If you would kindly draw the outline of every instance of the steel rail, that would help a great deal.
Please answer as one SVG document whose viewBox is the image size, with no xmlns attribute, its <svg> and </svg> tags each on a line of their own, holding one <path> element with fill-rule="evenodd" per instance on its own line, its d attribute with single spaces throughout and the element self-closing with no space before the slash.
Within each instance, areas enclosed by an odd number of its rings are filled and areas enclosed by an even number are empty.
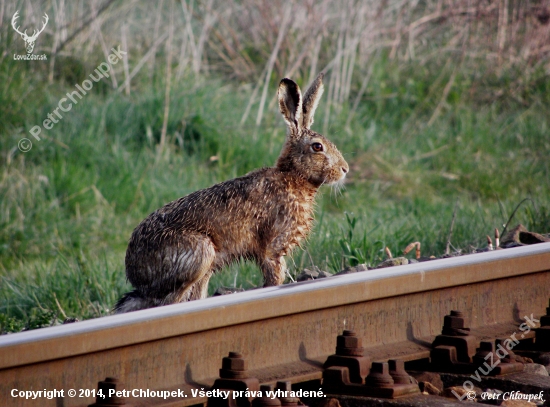
<svg viewBox="0 0 550 407">
<path fill-rule="evenodd" d="M 334 351 L 335 337 L 345 328 L 353 329 L 363 337 L 364 346 L 381 356 L 390 344 L 394 353 L 426 353 L 424 339 L 439 334 L 443 317 L 452 309 L 463 310 L 472 327 L 482 332 L 498 325 L 516 326 L 523 315 L 543 315 L 550 296 L 550 242 L 534 245 L 357 273 L 301 283 L 260 289 L 219 297 L 15 334 L 0 337 L 0 396 L 9 405 L 32 405 L 8 396 L 11 389 L 74 388 L 92 389 L 107 376 L 119 377 L 130 388 L 156 389 L 206 384 L 216 377 L 222 356 L 233 350 L 243 352 L 252 369 L 274 369 L 272 375 L 266 374 L 264 378 L 277 378 L 276 366 L 295 364 L 303 366 L 292 373 L 287 369 L 286 376 L 314 377 L 307 366 L 318 368 L 319 360 Z M 92 399 L 66 399 L 63 406 L 84 405 Z M 40 405 L 57 405 L 55 401 L 41 400 Z M 173 405 L 192 405 L 191 399 Z"/>
</svg>

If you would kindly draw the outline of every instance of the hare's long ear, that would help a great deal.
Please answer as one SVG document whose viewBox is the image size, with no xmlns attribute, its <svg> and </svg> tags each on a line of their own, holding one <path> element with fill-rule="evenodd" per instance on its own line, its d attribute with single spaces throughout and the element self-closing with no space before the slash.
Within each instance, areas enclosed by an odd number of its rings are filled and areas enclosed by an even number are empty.
<svg viewBox="0 0 550 407">
<path fill-rule="evenodd" d="M 324 87 L 322 80 L 325 74 L 321 72 L 316 78 L 304 95 L 303 108 L 302 107 L 303 113 L 302 124 L 305 128 L 309 129 L 312 124 L 313 124 L 315 111 L 317 108 L 320 99 L 323 93 Z"/>
<path fill-rule="evenodd" d="M 285 78 L 280 81 L 278 92 L 278 101 L 280 110 L 287 124 L 291 130 L 298 130 L 301 126 L 302 104 L 302 97 L 300 89 L 296 83 L 289 79 Z"/>
</svg>

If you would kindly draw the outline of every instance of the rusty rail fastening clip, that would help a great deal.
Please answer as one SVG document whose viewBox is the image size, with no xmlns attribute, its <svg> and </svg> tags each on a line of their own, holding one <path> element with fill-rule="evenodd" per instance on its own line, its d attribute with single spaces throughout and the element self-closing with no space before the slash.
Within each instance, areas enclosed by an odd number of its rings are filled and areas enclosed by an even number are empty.
<svg viewBox="0 0 550 407">
<path fill-rule="evenodd" d="M 290 381 L 278 381 L 276 386 L 269 384 L 264 384 L 260 385 L 258 379 L 249 377 L 248 374 L 246 361 L 240 353 L 234 352 L 230 352 L 228 357 L 222 358 L 222 367 L 220 370 L 220 378 L 215 381 L 211 390 L 220 389 L 218 390 L 232 391 L 226 399 L 218 397 L 208 397 L 207 407 L 287 407 L 304 406 L 298 397 L 274 397 L 268 396 L 267 392 L 275 392 L 280 389 L 280 393 L 287 394 L 292 390 Z M 235 397 L 233 391 L 245 393 L 247 391 L 253 394 L 259 391 L 261 395 L 260 397 Z"/>
<path fill-rule="evenodd" d="M 281 401 L 277 398 L 272 398 L 267 396 L 267 392 L 275 391 L 275 386 L 268 384 L 260 385 L 260 389 L 262 396 L 255 398 L 252 402 L 252 407 L 281 407 L 282 405 Z"/>
<path fill-rule="evenodd" d="M 514 353 L 503 345 L 506 339 L 498 339 L 494 342 L 482 341 L 477 348 L 478 341 L 475 336 L 470 335 L 470 329 L 465 326 L 465 317 L 461 311 L 452 310 L 450 315 L 445 316 L 441 335 L 438 335 L 432 344 L 432 349 L 430 353 L 430 362 L 432 370 L 442 372 L 465 374 L 473 373 L 479 369 L 483 375 L 498 375 L 524 371 L 524 365 L 516 361 Z M 493 362 L 498 359 L 498 366 Z"/>
<path fill-rule="evenodd" d="M 550 299 L 549 302 L 549 307 L 546 308 L 546 314 L 540 318 L 540 327 L 535 330 L 536 337 L 535 338 L 535 348 L 540 351 L 550 351 Z"/>
<path fill-rule="evenodd" d="M 370 363 L 370 359 L 364 356 L 364 350 L 360 339 L 353 331 L 345 330 L 337 339 L 336 354 L 328 357 L 324 365 L 323 380 L 323 389 L 326 394 L 340 394 L 387 398 L 394 398 L 419 393 L 419 387 L 409 375 L 404 371 L 404 362 L 400 360 L 391 360 L 387 362 L 376 362 Z"/>
<path fill-rule="evenodd" d="M 441 371 L 455 373 L 469 373 L 475 371 L 472 361 L 476 351 L 478 341 L 474 336 L 470 335 L 470 328 L 465 327 L 465 319 L 463 313 L 459 311 L 452 310 L 449 315 L 444 316 L 444 323 L 442 329 L 442 334 L 437 336 L 432 344 L 432 349 L 430 353 L 430 360 L 432 365 L 436 370 Z"/>
<path fill-rule="evenodd" d="M 288 395 L 291 390 L 291 381 L 279 381 L 276 386 L 269 384 L 260 385 L 260 389 L 262 396 L 255 398 L 252 402 L 252 407 L 288 407 L 301 406 L 305 407 L 301 402 L 299 398 L 295 397 L 274 397 L 268 396 L 268 392 L 274 392 L 270 394 L 275 394 L 278 390 Z"/>
<path fill-rule="evenodd" d="M 284 393 L 289 395 L 289 397 L 279 397 L 282 407 L 292 407 L 296 406 L 303 405 L 298 397 L 290 397 L 290 392 L 292 389 L 290 381 L 278 381 L 275 390 L 280 390 Z"/>
<path fill-rule="evenodd" d="M 212 390 L 217 389 L 231 391 L 230 396 L 226 399 L 218 397 L 209 397 L 207 404 L 208 407 L 251 407 L 252 403 L 253 397 L 233 397 L 233 391 L 249 391 L 254 392 L 260 390 L 259 379 L 248 377 L 247 364 L 242 354 L 235 352 L 229 352 L 229 356 L 222 358 L 222 368 L 219 370 L 220 378 L 215 380 Z"/>
<path fill-rule="evenodd" d="M 369 358 L 364 356 L 364 349 L 362 346 L 362 341 L 353 330 L 344 330 L 342 335 L 338 335 L 337 340 L 336 353 L 329 356 L 323 366 L 324 369 L 334 366 L 347 367 L 349 371 L 349 375 L 351 383 L 363 384 L 369 372 L 371 361 Z"/>
</svg>

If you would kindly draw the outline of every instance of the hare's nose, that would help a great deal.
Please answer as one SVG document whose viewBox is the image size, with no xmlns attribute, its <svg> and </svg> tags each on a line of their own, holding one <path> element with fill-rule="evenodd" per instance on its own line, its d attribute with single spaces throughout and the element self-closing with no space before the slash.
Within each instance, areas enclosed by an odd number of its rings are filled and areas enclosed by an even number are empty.
<svg viewBox="0 0 550 407">
<path fill-rule="evenodd" d="M 343 173 L 345 174 L 347 173 L 349 169 L 346 167 L 341 167 Z"/>
</svg>

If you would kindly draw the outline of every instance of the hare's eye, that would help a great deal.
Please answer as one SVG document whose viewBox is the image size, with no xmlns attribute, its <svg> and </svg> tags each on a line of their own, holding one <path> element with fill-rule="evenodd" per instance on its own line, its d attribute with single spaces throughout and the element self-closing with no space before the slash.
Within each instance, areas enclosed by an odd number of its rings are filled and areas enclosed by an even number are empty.
<svg viewBox="0 0 550 407">
<path fill-rule="evenodd" d="M 317 143 L 313 143 L 312 146 L 311 146 L 314 152 L 322 152 L 323 150 L 323 145 L 321 143 L 315 142 Z"/>
</svg>

